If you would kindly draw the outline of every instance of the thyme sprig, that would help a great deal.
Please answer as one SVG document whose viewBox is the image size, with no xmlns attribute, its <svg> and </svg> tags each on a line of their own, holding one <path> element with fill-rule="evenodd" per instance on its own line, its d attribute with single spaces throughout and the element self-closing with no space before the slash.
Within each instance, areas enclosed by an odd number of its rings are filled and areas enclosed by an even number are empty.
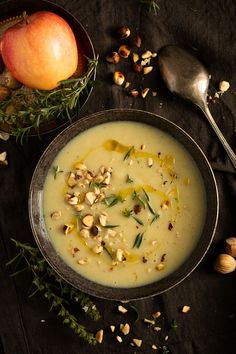
<svg viewBox="0 0 236 354">
<path fill-rule="evenodd" d="M 34 296 L 37 292 L 42 292 L 46 298 L 47 298 L 51 305 L 50 310 L 54 308 L 58 309 L 57 315 L 62 318 L 62 322 L 66 324 L 78 334 L 78 335 L 91 344 L 96 344 L 96 340 L 93 334 L 86 329 L 86 327 L 79 323 L 77 318 L 67 309 L 68 300 L 78 303 L 85 312 L 91 319 L 95 320 L 99 319 L 100 315 L 95 305 L 89 297 L 66 283 L 62 278 L 58 276 L 41 255 L 40 251 L 36 248 L 28 244 L 24 244 L 16 240 L 12 239 L 19 251 L 15 257 L 7 263 L 7 267 L 14 264 L 18 267 L 23 261 L 24 267 L 10 275 L 15 276 L 27 270 L 31 272 L 33 276 L 32 285 L 33 288 L 29 297 Z"/>
<path fill-rule="evenodd" d="M 55 89 L 47 91 L 43 90 L 39 90 L 21 89 L 13 92 L 11 96 L 7 97 L 2 101 L 0 103 L 0 123 L 9 125 L 10 133 L 22 141 L 24 136 L 32 130 L 38 132 L 40 127 L 43 125 L 48 124 L 60 117 L 60 119 L 72 121 L 72 117 L 74 116 L 80 105 L 79 102 L 82 93 L 86 92 L 89 84 L 91 84 L 93 76 L 97 66 L 98 58 L 93 59 L 88 59 L 88 68 L 86 73 L 80 77 L 61 81 L 59 87 Z M 6 113 L 6 108 L 12 106 L 15 108 L 12 113 Z"/>
<path fill-rule="evenodd" d="M 141 3 L 146 4 L 149 8 L 149 12 L 154 13 L 152 14 L 157 15 L 157 12 L 158 14 L 160 8 L 158 4 L 158 0 L 140 0 Z"/>
</svg>

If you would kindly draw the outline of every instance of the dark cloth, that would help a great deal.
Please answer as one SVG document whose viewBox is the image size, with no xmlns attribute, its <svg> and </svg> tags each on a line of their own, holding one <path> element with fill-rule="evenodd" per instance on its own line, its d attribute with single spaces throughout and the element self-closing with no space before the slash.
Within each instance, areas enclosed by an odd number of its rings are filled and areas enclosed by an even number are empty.
<svg viewBox="0 0 236 354">
<path fill-rule="evenodd" d="M 172 44 L 180 45 L 192 51 L 205 65 L 211 75 L 210 91 L 214 93 L 220 80 L 230 81 L 230 90 L 215 104 L 210 104 L 210 109 L 219 127 L 232 147 L 236 148 L 235 130 L 236 108 L 236 0 L 205 1 L 201 0 L 159 0 L 160 11 L 156 16 L 149 12 L 146 5 L 141 4 L 139 0 L 59 0 L 55 2 L 73 14 L 88 31 L 96 51 L 100 55 L 97 77 L 97 83 L 88 102 L 81 112 L 80 116 L 102 110 L 113 108 L 136 108 L 154 112 L 176 123 L 191 135 L 205 152 L 214 169 L 219 190 L 220 204 L 219 222 L 213 242 L 205 258 L 193 273 L 179 285 L 163 294 L 149 299 L 132 302 L 139 314 L 140 320 L 136 320 L 136 311 L 131 308 L 126 318 L 116 312 L 117 303 L 98 299 L 94 299 L 103 317 L 97 324 L 79 312 L 80 320 L 93 331 L 103 328 L 105 332 L 103 344 L 92 347 L 79 338 L 75 333 L 60 322 L 55 311 L 49 312 L 49 302 L 39 294 L 32 298 L 28 298 L 28 292 L 31 276 L 27 274 L 14 278 L 10 278 L 10 270 L 5 268 L 5 263 L 15 255 L 15 249 L 9 238 L 15 238 L 23 242 L 35 244 L 29 224 L 27 201 L 30 182 L 34 168 L 40 156 L 57 132 L 39 137 L 31 137 L 22 145 L 13 138 L 6 142 L 0 141 L 0 152 L 7 151 L 9 166 L 0 169 L 0 252 L 1 256 L 0 281 L 0 331 L 1 339 L 0 352 L 7 354 L 63 354 L 104 353 L 108 354 L 123 353 L 153 353 L 152 344 L 159 346 L 166 345 L 172 354 L 234 354 L 236 349 L 236 291 L 235 272 L 225 276 L 217 274 L 211 268 L 216 255 L 223 250 L 223 240 L 227 237 L 236 235 L 235 212 L 236 196 L 236 181 L 233 169 L 219 141 L 203 115 L 196 107 L 170 94 L 164 86 L 155 64 L 154 72 L 144 79 L 145 85 L 158 93 L 156 97 L 149 94 L 146 99 L 128 97 L 124 90 L 112 84 L 112 72 L 126 65 L 125 71 L 130 73 L 130 81 L 135 80 L 127 64 L 120 64 L 116 67 L 105 62 L 104 57 L 120 44 L 113 36 L 114 29 L 125 24 L 142 37 L 142 49 L 157 52 L 163 45 Z M 124 342 L 119 344 L 109 329 L 109 324 L 118 324 L 125 321 L 130 323 L 132 333 L 124 338 Z M 163 330 L 158 333 L 144 323 L 143 318 L 150 318 L 152 313 L 161 310 Z M 131 347 L 130 343 L 133 337 L 143 339 L 142 348 Z M 183 315 L 180 310 L 183 305 L 191 306 L 190 313 Z M 179 326 L 174 331 L 169 325 L 174 319 Z M 139 84 L 143 85 L 141 78 Z"/>
</svg>

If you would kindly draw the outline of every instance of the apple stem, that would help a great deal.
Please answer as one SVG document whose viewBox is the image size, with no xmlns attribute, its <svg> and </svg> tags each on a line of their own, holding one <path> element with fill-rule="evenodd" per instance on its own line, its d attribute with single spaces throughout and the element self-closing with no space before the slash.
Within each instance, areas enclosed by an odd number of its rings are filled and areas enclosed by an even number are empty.
<svg viewBox="0 0 236 354">
<path fill-rule="evenodd" d="M 29 24 L 29 21 L 28 16 L 26 12 L 27 11 L 23 11 L 23 14 L 22 14 L 24 22 L 26 23 L 24 24 Z"/>
</svg>

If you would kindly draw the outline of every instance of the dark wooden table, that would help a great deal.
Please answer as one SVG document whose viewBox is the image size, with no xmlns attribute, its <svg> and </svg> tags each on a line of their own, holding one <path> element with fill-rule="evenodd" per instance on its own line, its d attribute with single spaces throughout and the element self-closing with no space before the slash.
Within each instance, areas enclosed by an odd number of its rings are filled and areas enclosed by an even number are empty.
<svg viewBox="0 0 236 354">
<path fill-rule="evenodd" d="M 104 342 L 93 347 L 82 340 L 68 328 L 59 321 L 54 310 L 49 312 L 48 300 L 39 294 L 29 300 L 28 294 L 31 278 L 30 273 L 14 278 L 10 277 L 11 270 L 5 267 L 5 263 L 14 256 L 16 251 L 10 239 L 12 237 L 24 242 L 34 243 L 29 223 L 27 203 L 29 185 L 34 168 L 40 156 L 56 133 L 28 139 L 23 145 L 17 143 L 13 137 L 7 142 L 0 141 L 0 152 L 7 150 L 9 165 L 0 169 L 0 253 L 1 257 L 0 280 L 0 331 L 1 339 L 0 352 L 7 354 L 62 354 L 104 353 L 108 354 L 123 353 L 153 353 L 152 344 L 159 346 L 166 345 L 172 354 L 234 354 L 236 349 L 236 291 L 235 272 L 225 276 L 219 275 L 212 270 L 212 264 L 217 254 L 222 251 L 223 239 L 236 234 L 235 214 L 236 190 L 236 177 L 221 145 L 207 122 L 199 111 L 190 104 L 172 96 L 166 89 L 156 68 L 145 84 L 158 93 L 155 97 L 150 94 L 145 99 L 129 97 L 123 90 L 112 84 L 112 74 L 114 67 L 106 63 L 104 57 L 119 44 L 112 34 L 114 29 L 125 24 L 129 26 L 133 32 L 139 33 L 143 40 L 142 48 L 157 51 L 165 44 L 178 44 L 195 51 L 196 56 L 204 63 L 211 75 L 210 91 L 214 93 L 220 80 L 230 81 L 230 90 L 226 93 L 214 104 L 210 104 L 211 111 L 229 143 L 235 150 L 236 84 L 236 0 L 205 1 L 201 0 L 159 0 L 160 10 L 157 16 L 149 13 L 145 5 L 141 5 L 139 0 L 58 0 L 57 3 L 75 15 L 87 30 L 100 57 L 97 78 L 97 84 L 81 115 L 112 108 L 137 108 L 157 113 L 176 123 L 187 131 L 203 149 L 214 169 L 219 190 L 220 204 L 219 221 L 214 240 L 210 249 L 200 265 L 188 278 L 179 285 L 162 295 L 146 300 L 132 302 L 139 312 L 140 319 L 135 322 L 131 310 L 125 319 L 116 312 L 117 303 L 94 299 L 102 315 L 100 322 L 92 322 L 81 311 L 81 322 L 93 331 L 103 328 L 105 332 Z M 108 328 L 110 324 L 118 324 L 125 321 L 130 323 L 132 332 L 120 345 Z M 149 316 L 156 310 L 161 311 L 164 319 L 163 329 L 158 333 L 144 323 L 142 319 Z M 131 347 L 130 342 L 134 337 L 143 339 L 142 348 Z M 190 312 L 184 315 L 179 311 L 183 305 L 191 306 Z M 169 323 L 175 319 L 179 327 L 174 330 L 169 328 Z M 128 66 L 123 69 L 122 65 L 118 67 L 130 73 Z"/>
</svg>

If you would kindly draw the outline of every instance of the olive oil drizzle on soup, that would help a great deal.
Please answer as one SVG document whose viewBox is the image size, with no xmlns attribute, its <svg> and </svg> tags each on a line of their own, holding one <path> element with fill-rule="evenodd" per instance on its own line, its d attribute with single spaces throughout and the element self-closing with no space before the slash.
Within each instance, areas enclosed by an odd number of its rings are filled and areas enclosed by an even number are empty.
<svg viewBox="0 0 236 354">
<path fill-rule="evenodd" d="M 60 257 L 72 268 L 83 276 L 101 284 L 120 287 L 132 287 L 147 284 L 165 277 L 179 267 L 192 252 L 200 236 L 205 219 L 206 209 L 205 193 L 202 178 L 194 161 L 185 148 L 169 135 L 155 128 L 141 123 L 131 122 L 110 122 L 89 129 L 70 141 L 58 154 L 49 170 L 45 183 L 43 197 L 45 222 L 51 240 Z"/>
</svg>

